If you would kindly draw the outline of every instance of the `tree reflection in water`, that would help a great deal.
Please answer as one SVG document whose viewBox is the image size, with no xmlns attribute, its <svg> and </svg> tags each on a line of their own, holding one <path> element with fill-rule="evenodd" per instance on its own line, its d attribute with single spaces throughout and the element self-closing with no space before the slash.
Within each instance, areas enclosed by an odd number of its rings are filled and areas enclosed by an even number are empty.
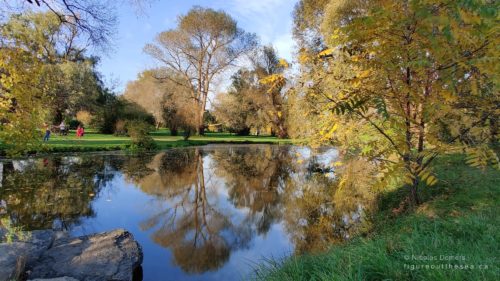
<svg viewBox="0 0 500 281">
<path fill-rule="evenodd" d="M 345 159 L 343 164 L 335 168 L 328 167 L 317 162 L 318 158 L 314 156 L 314 150 L 313 155 L 302 166 L 302 171 L 298 172 L 296 177 L 289 182 L 288 188 L 289 192 L 285 193 L 283 200 L 285 202 L 284 213 L 285 226 L 296 248 L 297 253 L 320 251 L 327 249 L 333 243 L 341 243 L 350 238 L 367 230 L 369 226 L 368 216 L 374 209 L 375 193 L 372 189 L 372 184 L 376 175 L 373 164 L 363 159 Z M 333 169 L 334 177 L 329 176 L 328 169 Z"/>
<path fill-rule="evenodd" d="M 83 218 L 93 216 L 94 212 L 91 207 L 91 202 L 96 195 L 115 176 L 110 170 L 108 161 L 103 158 L 57 157 L 42 159 L 16 160 L 3 163 L 4 169 L 3 186 L 0 190 L 0 201 L 4 201 L 7 207 L 6 215 L 16 225 L 22 226 L 28 230 L 52 228 L 55 223 L 64 228 L 77 223 Z"/>
<path fill-rule="evenodd" d="M 366 215 L 372 211 L 375 194 L 371 188 L 377 174 L 373 164 L 363 159 L 339 159 L 331 153 L 333 149 L 314 149 L 290 146 L 254 145 L 232 146 L 226 145 L 184 149 L 174 149 L 159 153 L 136 156 L 129 155 L 65 157 L 57 156 L 47 159 L 35 159 L 3 162 L 3 177 L 0 199 L 7 208 L 2 208 L 3 216 L 7 216 L 17 225 L 30 229 L 51 228 L 55 221 L 67 226 L 80 224 L 82 219 L 97 215 L 92 208 L 92 201 L 104 193 L 120 189 L 113 179 L 118 175 L 122 175 L 124 180 L 137 186 L 153 200 L 143 208 L 151 208 L 151 215 L 140 222 L 142 231 L 151 231 L 151 239 L 158 245 L 171 251 L 174 263 L 188 273 L 199 273 L 218 270 L 228 261 L 233 251 L 250 248 L 253 237 L 266 235 L 274 225 L 280 224 L 289 237 L 298 253 L 322 250 L 332 243 L 340 243 L 365 230 L 370 225 Z M 331 166 L 333 161 L 342 161 L 343 165 Z"/>
<path fill-rule="evenodd" d="M 230 201 L 236 208 L 248 208 L 250 211 L 245 219 L 245 223 L 255 225 L 258 234 L 266 234 L 269 230 L 272 224 L 279 222 L 282 217 L 283 202 L 282 201 L 282 195 L 285 191 L 287 182 L 290 176 L 293 172 L 292 160 L 290 156 L 290 146 L 277 147 L 265 146 L 246 146 L 244 147 L 234 147 L 227 149 L 217 149 L 213 152 L 212 157 L 214 161 L 213 167 L 217 176 L 223 178 L 227 187 Z"/>
<path fill-rule="evenodd" d="M 251 230 L 248 224 L 233 221 L 232 216 L 221 203 L 219 191 L 216 185 L 212 184 L 206 178 L 206 171 L 204 165 L 204 153 L 199 149 L 183 150 L 171 151 L 157 155 L 148 166 L 156 172 L 143 178 L 137 183 L 143 191 L 156 195 L 160 201 L 164 200 L 169 203 L 152 217 L 142 222 L 141 226 L 143 230 L 154 229 L 152 238 L 157 244 L 171 249 L 174 256 L 174 262 L 186 272 L 195 273 L 200 273 L 220 268 L 229 258 L 231 251 L 247 246 L 251 238 Z"/>
</svg>

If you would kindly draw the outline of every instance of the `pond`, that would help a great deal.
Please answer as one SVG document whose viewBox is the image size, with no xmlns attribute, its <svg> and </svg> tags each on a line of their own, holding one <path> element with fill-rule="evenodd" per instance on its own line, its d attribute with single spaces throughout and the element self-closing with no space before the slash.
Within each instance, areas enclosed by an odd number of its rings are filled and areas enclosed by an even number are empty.
<svg viewBox="0 0 500 281">
<path fill-rule="evenodd" d="M 16 225 L 28 230 L 53 228 L 68 231 L 75 236 L 121 228 L 128 229 L 142 246 L 144 251 L 143 272 L 144 280 L 235 280 L 248 278 L 257 264 L 266 258 L 283 258 L 292 254 L 324 249 L 329 242 L 342 242 L 363 227 L 366 196 L 363 192 L 350 190 L 339 193 L 338 176 L 334 162 L 338 160 L 338 152 L 332 148 L 312 149 L 307 147 L 266 145 L 209 145 L 201 147 L 176 149 L 137 156 L 120 153 L 73 155 L 53 155 L 46 158 L 35 158 L 20 160 L 5 160 L 0 162 L 0 217 L 7 217 Z"/>
</svg>

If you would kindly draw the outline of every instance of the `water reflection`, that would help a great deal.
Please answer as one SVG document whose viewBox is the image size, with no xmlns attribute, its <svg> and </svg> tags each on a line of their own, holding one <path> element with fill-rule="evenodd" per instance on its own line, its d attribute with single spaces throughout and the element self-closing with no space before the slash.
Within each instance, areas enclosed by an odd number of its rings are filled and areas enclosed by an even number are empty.
<svg viewBox="0 0 500 281">
<path fill-rule="evenodd" d="M 167 204 L 158 204 L 157 213 L 141 222 L 141 228 L 146 230 L 155 228 L 151 237 L 155 242 L 163 247 L 171 249 L 175 263 L 188 273 L 199 273 L 217 269 L 223 265 L 229 258 L 231 251 L 247 246 L 252 237 L 248 225 L 231 220 L 231 214 L 220 205 L 217 187 L 205 176 L 203 151 L 199 149 L 179 150 L 173 152 L 157 154 L 148 167 L 155 172 L 136 182 L 143 191 L 159 197 L 160 203 L 167 202 Z"/>
<path fill-rule="evenodd" d="M 285 224 L 288 232 L 295 245 L 296 252 L 311 252 L 325 250 L 331 243 L 341 243 L 355 235 L 360 233 L 369 228 L 368 214 L 374 210 L 375 194 L 371 187 L 376 175 L 373 165 L 364 159 L 345 159 L 343 164 L 335 168 L 333 173 L 329 172 L 332 168 L 320 164 L 315 157 L 311 157 L 311 161 L 307 165 L 308 169 L 305 177 L 298 176 L 293 180 L 289 182 L 290 192 L 285 193 Z"/>
<path fill-rule="evenodd" d="M 94 155 L 13 161 L 3 161 L 2 166 L 2 179 L 0 187 L 0 202 L 5 205 L 3 216 L 8 216 L 15 224 L 30 229 L 49 228 L 60 225 L 69 229 L 86 224 L 90 221 L 105 222 L 103 213 L 95 210 L 103 194 L 132 192 L 121 186 L 120 179 L 136 187 L 145 197 L 138 220 L 134 221 L 156 246 L 168 250 L 171 254 L 171 263 L 188 275 L 216 272 L 227 265 L 235 253 L 248 253 L 250 259 L 260 254 L 252 252 L 257 240 L 276 239 L 271 233 L 278 231 L 288 238 L 296 252 L 323 250 L 330 243 L 341 242 L 360 232 L 369 225 L 365 215 L 371 211 L 374 198 L 370 183 L 377 174 L 370 163 L 361 159 L 343 159 L 344 164 L 333 167 L 332 163 L 339 160 L 335 149 L 312 149 L 303 147 L 260 145 L 240 146 L 210 146 L 199 148 L 171 150 L 159 153 L 138 156 L 116 155 Z M 146 246 L 144 250 L 146 257 L 152 249 Z M 122 225 L 121 227 L 132 229 L 136 226 Z M 120 200 L 116 194 L 113 200 Z M 150 261 L 164 263 L 169 261 Z"/>
<path fill-rule="evenodd" d="M 4 175 L 0 197 L 6 206 L 7 212 L 16 225 L 20 225 L 29 230 L 52 228 L 55 223 L 64 226 L 78 223 L 81 218 L 95 215 L 90 203 L 94 197 L 108 181 L 112 180 L 112 175 L 105 174 L 105 162 L 103 158 L 96 159 L 73 157 L 58 157 L 53 159 L 19 160 L 3 163 L 3 171 Z"/>
<path fill-rule="evenodd" d="M 282 201 L 282 195 L 286 188 L 286 184 L 289 177 L 294 170 L 290 153 L 290 147 L 238 147 L 230 149 L 217 150 L 213 152 L 214 168 L 215 174 L 224 179 L 229 197 L 230 202 L 237 208 L 248 208 L 249 212 L 245 219 L 246 224 L 254 225 L 258 234 L 264 234 L 268 232 L 271 225 L 280 221 L 282 217 L 283 206 Z"/>
</svg>

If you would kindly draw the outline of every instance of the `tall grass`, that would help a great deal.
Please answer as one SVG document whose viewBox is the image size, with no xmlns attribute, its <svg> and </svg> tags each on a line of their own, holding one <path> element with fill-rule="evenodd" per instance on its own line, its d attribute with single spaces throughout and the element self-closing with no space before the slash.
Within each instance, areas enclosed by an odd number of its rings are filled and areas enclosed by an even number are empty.
<svg viewBox="0 0 500 281">
<path fill-rule="evenodd" d="M 358 237 L 348 243 L 332 246 L 330 250 L 323 254 L 298 256 L 282 260 L 263 261 L 256 269 L 253 278 L 260 280 L 447 280 L 500 280 L 499 264 L 498 257 L 500 253 L 500 209 L 499 204 L 500 196 L 500 172 L 489 168 L 483 171 L 466 166 L 461 156 L 454 155 L 440 158 L 435 165 L 435 170 L 441 180 L 437 186 L 424 188 L 423 195 L 425 202 L 416 209 L 395 216 L 391 211 L 402 198 L 404 193 L 400 190 L 385 194 L 380 199 L 380 210 L 374 221 L 374 229 L 364 237 Z M 444 256 L 458 257 L 458 260 L 443 260 Z M 442 266 L 447 267 L 456 265 L 460 268 L 438 268 Z M 465 269 L 465 265 L 474 266 L 474 269 Z"/>
</svg>

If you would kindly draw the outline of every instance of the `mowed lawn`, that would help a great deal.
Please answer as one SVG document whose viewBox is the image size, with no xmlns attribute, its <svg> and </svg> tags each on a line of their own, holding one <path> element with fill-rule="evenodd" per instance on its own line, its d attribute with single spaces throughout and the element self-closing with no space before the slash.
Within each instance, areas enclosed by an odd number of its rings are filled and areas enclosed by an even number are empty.
<svg viewBox="0 0 500 281">
<path fill-rule="evenodd" d="M 94 131 L 88 130 L 83 138 L 77 138 L 74 131 L 70 131 L 67 136 L 60 136 L 57 134 L 53 134 L 48 142 L 43 146 L 49 151 L 80 151 L 103 150 L 112 150 L 123 149 L 130 145 L 131 141 L 129 137 L 100 134 Z M 182 136 L 171 136 L 168 130 L 162 129 L 151 133 L 158 146 L 159 150 L 172 147 L 181 147 L 199 145 L 203 145 L 211 143 L 258 143 L 281 144 L 289 144 L 293 141 L 289 139 L 281 139 L 271 136 L 239 136 L 228 133 L 207 133 L 203 136 L 191 136 L 186 142 Z"/>
</svg>

